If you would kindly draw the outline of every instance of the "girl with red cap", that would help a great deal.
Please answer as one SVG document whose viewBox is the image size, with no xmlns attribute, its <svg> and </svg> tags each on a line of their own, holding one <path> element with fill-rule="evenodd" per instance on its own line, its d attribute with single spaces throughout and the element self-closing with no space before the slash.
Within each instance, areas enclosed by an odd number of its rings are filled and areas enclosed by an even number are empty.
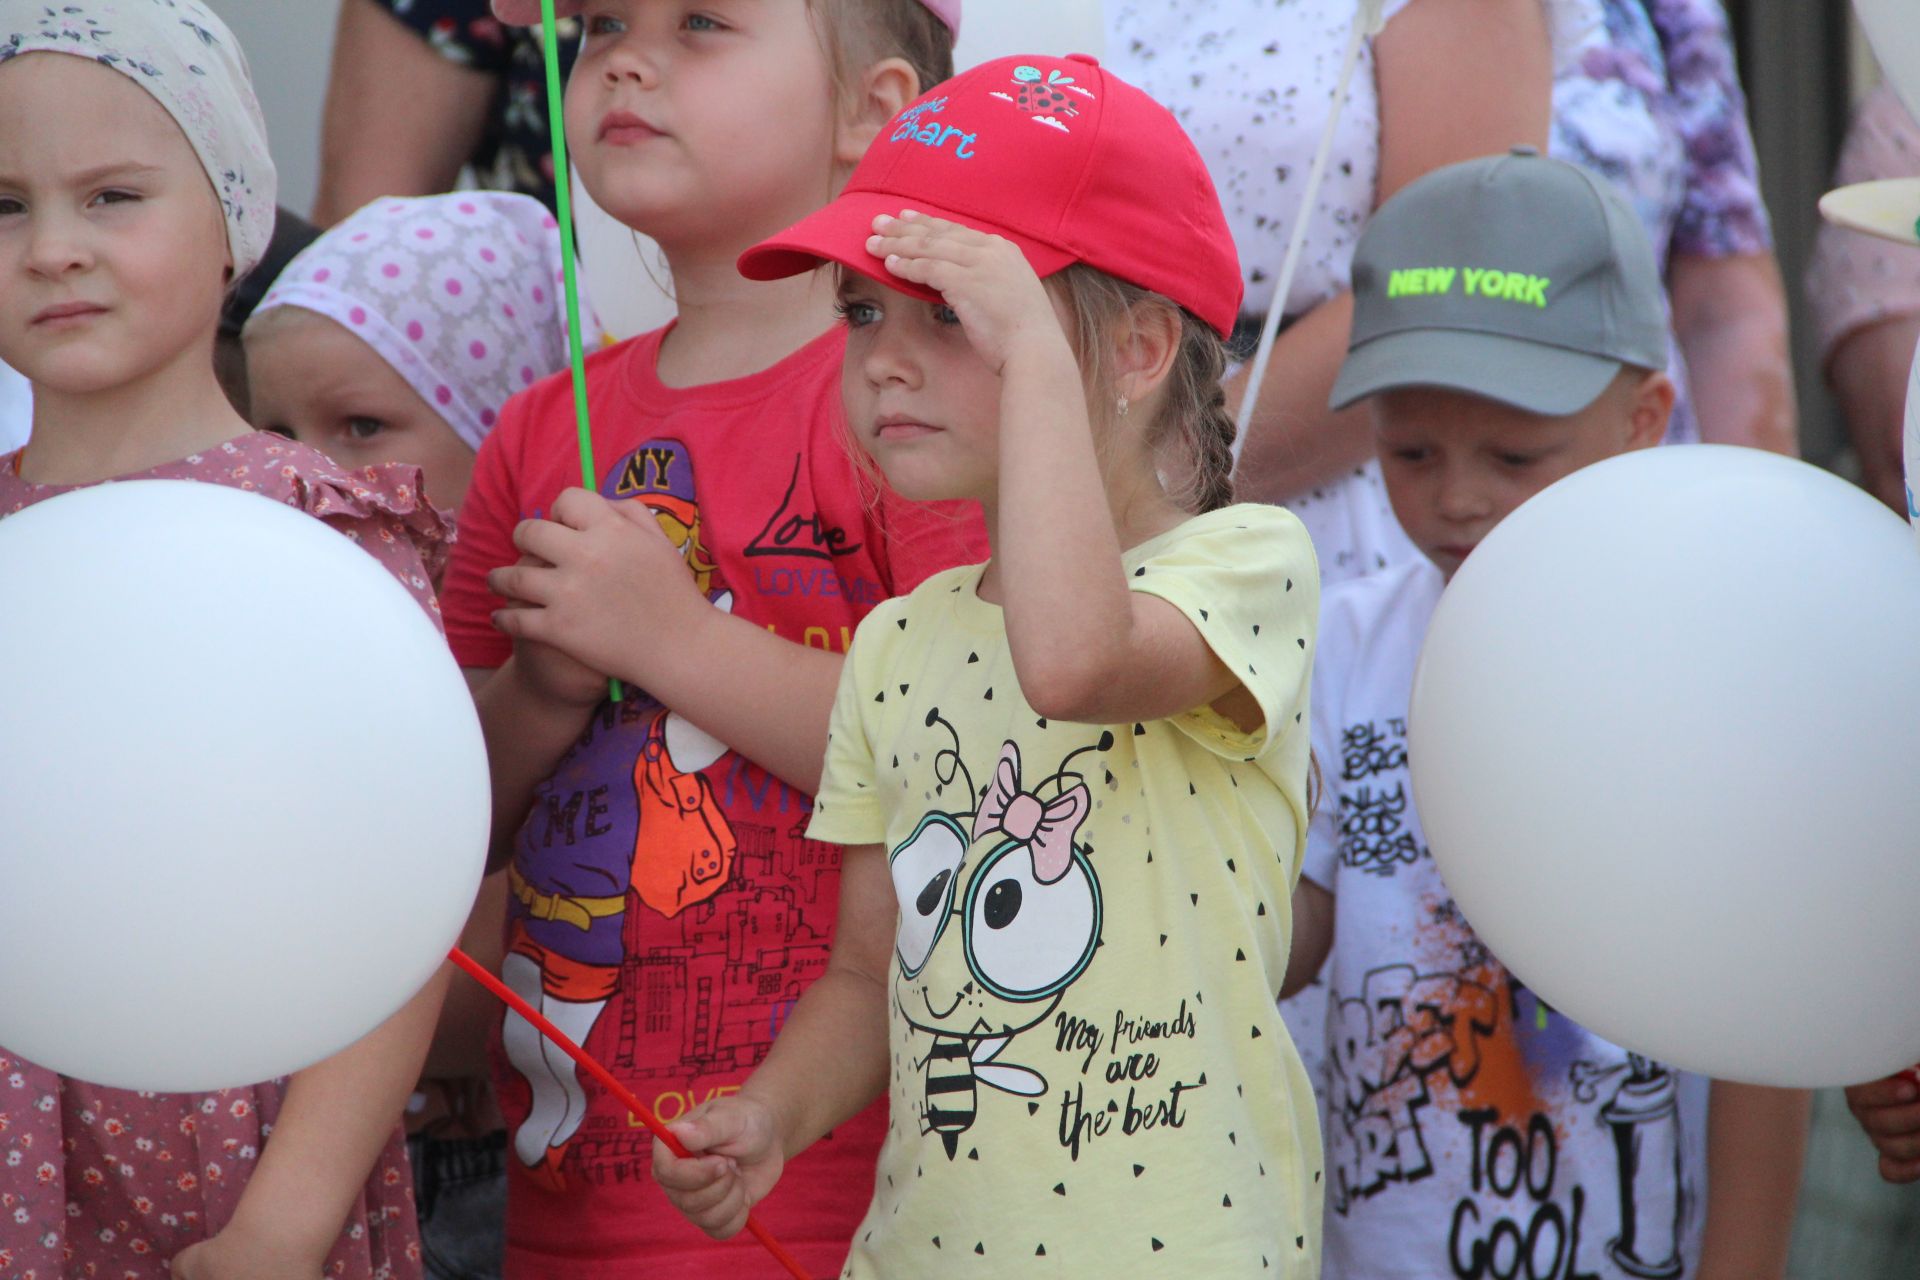
<svg viewBox="0 0 1920 1280">
<path fill-rule="evenodd" d="M 825 959 L 837 900 L 837 856 L 803 834 L 843 654 L 855 626 L 872 605 L 969 556 L 978 518 L 922 511 L 876 491 L 845 447 L 836 388 L 846 335 L 832 323 L 830 280 L 749 285 L 733 269 L 740 251 L 831 199 L 877 130 L 922 88 L 949 73 L 957 0 L 811 0 L 801 3 L 593 0 L 564 103 L 571 155 L 597 204 L 663 248 L 679 311 L 675 323 L 587 357 L 586 390 L 596 474 L 581 490 L 572 386 L 566 377 L 537 380 L 503 408 L 476 461 L 443 594 L 451 648 L 474 680 L 493 765 L 495 857 L 509 884 L 503 979 L 666 1117 L 739 1087 Z M 644 1173 L 650 1137 L 517 1014 L 504 1014 L 494 1060 L 496 1089 L 509 1131 L 506 1275 L 517 1280 L 646 1280 L 780 1274 L 775 1261 L 749 1242 L 718 1249 L 678 1221 Z M 806 1161 L 805 1189 L 768 1213 L 768 1227 L 809 1267 L 833 1266 L 858 1217 L 885 1120 L 878 1108 L 849 1122 Z M 484 301 L 465 270 L 407 273 L 401 279 L 466 325 Z M 508 22 L 538 20 L 537 2 L 496 0 Z"/>
<path fill-rule="evenodd" d="M 1317 1276 L 1321 1201 L 1320 1143 L 1310 1085 L 1277 1012 L 1308 801 L 1307 695 L 1319 591 L 1313 551 L 1297 519 L 1275 507 L 1230 505 L 1231 427 L 1219 381 L 1242 286 L 1230 234 L 1204 165 L 1170 113 L 1086 59 L 1028 57 L 988 63 L 922 97 L 881 133 L 838 201 L 746 254 L 741 271 L 766 279 L 833 263 L 849 340 L 841 387 L 852 432 L 891 484 L 909 498 L 979 500 L 987 513 L 991 560 L 940 574 L 862 623 L 842 678 L 810 836 L 844 846 L 840 927 L 826 974 L 803 996 L 765 1062 L 738 1092 L 675 1124 L 691 1158 L 654 1148 L 654 1175 L 691 1220 L 719 1237 L 735 1232 L 791 1160 L 886 1090 L 892 1113 L 870 1210 L 851 1240 L 846 1277 L 1053 1274 Z"/>
</svg>

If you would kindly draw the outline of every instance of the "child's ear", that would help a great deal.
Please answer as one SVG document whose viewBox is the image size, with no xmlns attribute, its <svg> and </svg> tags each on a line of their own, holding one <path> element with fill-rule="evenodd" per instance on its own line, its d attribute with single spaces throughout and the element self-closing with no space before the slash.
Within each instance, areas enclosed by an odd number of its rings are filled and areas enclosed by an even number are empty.
<svg viewBox="0 0 1920 1280">
<path fill-rule="evenodd" d="M 1664 372 L 1654 371 L 1646 374 L 1635 387 L 1628 449 L 1639 449 L 1658 445 L 1665 438 L 1677 396 L 1677 390 L 1671 378 Z"/>
<path fill-rule="evenodd" d="M 1143 400 L 1163 383 L 1178 357 L 1185 324 L 1178 310 L 1168 305 L 1136 306 L 1114 337 L 1116 346 L 1113 364 L 1116 388 L 1130 400 Z"/>
<path fill-rule="evenodd" d="M 909 62 L 899 57 L 888 57 L 869 66 L 849 94 L 835 138 L 835 158 L 837 163 L 850 168 L 858 162 L 880 130 L 920 94 L 922 87 L 917 73 Z"/>
</svg>

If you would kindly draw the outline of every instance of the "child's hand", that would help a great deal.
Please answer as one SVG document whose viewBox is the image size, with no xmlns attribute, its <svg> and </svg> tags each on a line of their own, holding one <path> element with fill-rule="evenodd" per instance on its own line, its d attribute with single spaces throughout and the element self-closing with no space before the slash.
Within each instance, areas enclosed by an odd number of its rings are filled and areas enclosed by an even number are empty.
<svg viewBox="0 0 1920 1280">
<path fill-rule="evenodd" d="M 689 644 L 692 630 L 719 615 L 699 591 L 680 550 L 669 542 L 652 509 L 637 501 L 614 502 L 577 487 L 564 492 L 553 507 L 551 520 L 525 520 L 515 529 L 514 542 L 527 557 L 518 565 L 497 569 L 488 576 L 492 589 L 513 603 L 493 615 L 496 627 L 516 641 L 551 646 L 579 665 L 564 673 L 543 662 L 543 673 L 552 677 L 557 688 L 585 693 L 584 671 L 624 677 L 645 686 L 646 637 L 671 636 L 676 644 Z"/>
<path fill-rule="evenodd" d="M 579 662 L 557 648 L 528 639 L 518 639 L 514 647 L 515 667 L 525 681 L 540 695 L 559 705 L 592 707 L 607 695 L 608 677 Z M 545 569 L 553 567 L 539 557 L 522 556 L 519 566 Z M 506 608 L 523 610 L 535 607 L 524 601 L 508 598 Z"/>
<path fill-rule="evenodd" d="M 326 1263 L 325 1255 L 315 1256 L 288 1247 L 284 1241 L 251 1237 L 237 1223 L 212 1237 L 189 1247 L 172 1258 L 170 1273 L 174 1280 L 314 1280 L 321 1275 Z"/>
<path fill-rule="evenodd" d="M 1908 1183 L 1920 1180 L 1920 1087 L 1913 1072 L 1905 1072 L 1882 1080 L 1848 1088 L 1846 1094 L 1849 1107 L 1880 1153 L 1880 1173 L 1885 1180 L 1895 1183 Z"/>
<path fill-rule="evenodd" d="M 908 210 L 897 218 L 881 215 L 874 220 L 875 234 L 867 240 L 868 251 L 884 259 L 890 274 L 938 291 L 956 315 L 975 350 L 997 374 L 1003 373 L 1009 361 L 1022 352 L 1065 353 L 1067 361 L 1072 359 L 1061 317 L 1042 283 L 1020 250 L 1011 241 Z"/>
<path fill-rule="evenodd" d="M 671 1202 L 697 1226 L 716 1239 L 730 1238 L 744 1227 L 751 1208 L 771 1191 L 782 1171 L 784 1154 L 772 1113 L 754 1098 L 735 1095 L 709 1101 L 669 1127 L 692 1154 L 688 1159 L 675 1156 L 664 1142 L 653 1143 L 653 1174 Z"/>
</svg>

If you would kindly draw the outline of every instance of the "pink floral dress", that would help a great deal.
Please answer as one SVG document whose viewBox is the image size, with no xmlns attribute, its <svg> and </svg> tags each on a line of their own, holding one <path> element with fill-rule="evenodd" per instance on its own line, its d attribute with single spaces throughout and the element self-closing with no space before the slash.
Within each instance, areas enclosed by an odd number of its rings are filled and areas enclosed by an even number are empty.
<svg viewBox="0 0 1920 1280">
<path fill-rule="evenodd" d="M 174 1255 L 217 1232 L 229 1221 L 278 1117 L 286 1080 L 210 1094 L 154 1094 L 93 1086 L 35 1066 L 0 1047 L 0 1276 L 8 1280 L 59 1280 L 63 1277 L 156 1280 L 167 1275 Z M 254 432 L 206 452 L 123 478 L 195 480 L 249 490 L 305 510 L 356 541 L 393 573 L 439 623 L 432 587 L 451 537 L 451 526 L 422 497 L 416 468 L 389 467 L 347 472 L 317 452 L 274 435 Z M 355 1280 L 417 1280 L 423 1272 L 411 1176 L 397 1123 L 327 1261 L 325 1276 Z M 70 490 L 71 486 L 35 485 L 16 475 L 17 455 L 0 455 L 0 518 Z"/>
</svg>

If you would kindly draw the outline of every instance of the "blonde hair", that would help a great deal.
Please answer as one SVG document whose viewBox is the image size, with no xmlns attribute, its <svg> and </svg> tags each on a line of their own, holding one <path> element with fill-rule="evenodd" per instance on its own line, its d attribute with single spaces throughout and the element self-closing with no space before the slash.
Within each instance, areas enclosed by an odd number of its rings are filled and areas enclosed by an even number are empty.
<svg viewBox="0 0 1920 1280">
<path fill-rule="evenodd" d="M 892 56 L 906 61 L 919 78 L 919 93 L 953 76 L 953 36 L 946 24 L 919 0 L 808 0 L 809 9 L 818 16 L 817 31 L 827 60 L 836 103 L 843 107 L 852 102 L 862 73 L 873 64 Z"/>
<path fill-rule="evenodd" d="M 1124 334 L 1142 309 L 1169 309 L 1179 317 L 1180 333 L 1174 364 L 1164 384 L 1164 403 L 1158 418 L 1148 428 L 1147 442 L 1160 460 L 1162 479 L 1173 502 L 1191 513 L 1205 513 L 1231 504 L 1235 421 L 1227 406 L 1222 382 L 1229 359 L 1224 342 L 1209 326 L 1169 299 L 1082 264 L 1072 264 L 1053 279 L 1074 320 L 1073 345 L 1079 357 L 1091 407 L 1110 405 L 1117 399 L 1109 366 L 1116 334 Z"/>
</svg>

